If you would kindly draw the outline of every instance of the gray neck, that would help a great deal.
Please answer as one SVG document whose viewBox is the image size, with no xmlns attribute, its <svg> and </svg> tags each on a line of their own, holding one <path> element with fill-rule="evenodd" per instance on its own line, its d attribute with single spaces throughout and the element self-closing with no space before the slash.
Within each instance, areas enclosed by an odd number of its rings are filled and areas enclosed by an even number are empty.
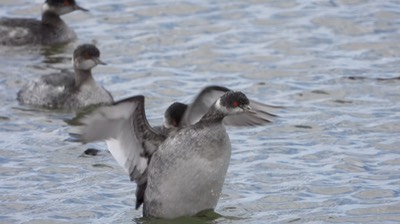
<svg viewBox="0 0 400 224">
<path fill-rule="evenodd" d="M 222 121 L 226 115 L 220 111 L 216 109 L 215 104 L 216 103 L 214 103 L 204 116 L 203 116 L 199 122 L 200 123 L 218 122 L 222 122 Z"/>
<path fill-rule="evenodd" d="M 74 67 L 75 73 L 75 87 L 80 87 L 83 83 L 92 81 L 94 80 L 91 71 L 91 69 L 87 70 L 83 70 L 75 68 Z"/>
<path fill-rule="evenodd" d="M 64 22 L 60 17 L 59 15 L 55 13 L 50 11 L 47 11 L 42 14 L 42 23 L 46 25 L 51 25 L 57 27 L 67 27 L 67 26 Z"/>
</svg>

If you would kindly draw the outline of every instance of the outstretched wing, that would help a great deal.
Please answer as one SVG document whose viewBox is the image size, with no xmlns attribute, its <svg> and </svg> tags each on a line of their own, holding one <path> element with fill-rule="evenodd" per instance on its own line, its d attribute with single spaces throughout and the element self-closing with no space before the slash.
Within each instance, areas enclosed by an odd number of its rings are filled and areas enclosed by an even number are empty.
<svg viewBox="0 0 400 224">
<path fill-rule="evenodd" d="M 184 127 L 194 124 L 199 121 L 212 105 L 212 104 L 226 92 L 230 90 L 229 89 L 224 87 L 218 86 L 209 86 L 205 88 L 196 96 L 196 97 L 192 104 L 190 104 L 183 116 L 182 120 L 181 121 L 181 126 Z"/>
<path fill-rule="evenodd" d="M 181 126 L 186 126 L 197 123 L 217 99 L 221 97 L 225 92 L 230 91 L 228 88 L 220 86 L 208 86 L 201 91 L 196 97 L 193 103 L 187 109 L 181 122 Z M 271 122 L 276 115 L 268 112 L 270 110 L 277 109 L 282 107 L 277 106 L 273 106 L 261 103 L 250 99 L 250 107 L 257 113 L 246 113 L 234 115 L 230 115 L 224 118 L 223 123 L 229 126 L 246 126 L 259 125 Z"/>
<path fill-rule="evenodd" d="M 253 111 L 257 112 L 255 113 L 244 113 L 240 114 L 230 115 L 224 118 L 223 122 L 225 125 L 232 126 L 253 126 L 262 125 L 266 123 L 270 123 L 278 116 L 267 111 L 274 109 L 281 108 L 281 107 L 267 105 L 250 99 L 250 104 L 249 104 Z"/>
<path fill-rule="evenodd" d="M 121 166 L 125 168 L 132 180 L 136 181 L 139 185 L 145 181 L 146 169 L 152 154 L 156 151 L 159 145 L 165 140 L 165 136 L 159 133 L 149 125 L 145 114 L 144 105 L 144 97 L 139 95 L 117 102 L 110 106 L 102 106 L 97 108 L 91 112 L 80 117 L 76 121 L 80 124 L 75 128 L 71 129 L 71 135 L 84 143 L 105 140 L 109 150 L 113 156 Z"/>
</svg>

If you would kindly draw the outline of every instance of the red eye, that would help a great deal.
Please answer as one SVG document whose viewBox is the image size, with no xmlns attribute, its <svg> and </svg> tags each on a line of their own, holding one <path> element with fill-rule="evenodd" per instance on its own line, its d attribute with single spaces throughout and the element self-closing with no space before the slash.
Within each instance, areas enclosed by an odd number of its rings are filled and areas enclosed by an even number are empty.
<svg viewBox="0 0 400 224">
<path fill-rule="evenodd" d="M 64 0 L 64 6 L 69 6 L 70 4 L 69 0 Z"/>
<path fill-rule="evenodd" d="M 236 107 L 240 104 L 236 101 L 234 101 L 232 105 L 234 106 L 232 107 Z"/>
</svg>

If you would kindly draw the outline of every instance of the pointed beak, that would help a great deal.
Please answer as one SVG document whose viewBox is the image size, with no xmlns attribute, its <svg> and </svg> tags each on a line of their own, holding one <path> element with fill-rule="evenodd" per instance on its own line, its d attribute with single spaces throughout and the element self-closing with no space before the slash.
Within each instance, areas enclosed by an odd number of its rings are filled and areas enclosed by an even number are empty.
<svg viewBox="0 0 400 224">
<path fill-rule="evenodd" d="M 82 6 L 76 5 L 74 7 L 75 10 L 79 10 L 87 12 L 88 11 L 90 10 L 80 7 Z"/>
<path fill-rule="evenodd" d="M 249 113 L 255 114 L 257 112 L 255 111 L 248 105 L 243 105 L 245 106 L 241 107 L 242 108 L 244 112 Z"/>
<path fill-rule="evenodd" d="M 93 62 L 94 60 L 96 64 L 107 65 L 106 63 L 102 61 L 98 58 L 93 58 Z"/>
</svg>

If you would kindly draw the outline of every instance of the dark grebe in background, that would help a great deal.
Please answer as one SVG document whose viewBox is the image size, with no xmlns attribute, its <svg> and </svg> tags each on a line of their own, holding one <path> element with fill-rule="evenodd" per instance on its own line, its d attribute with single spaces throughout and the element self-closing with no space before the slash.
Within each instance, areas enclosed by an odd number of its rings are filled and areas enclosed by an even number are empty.
<svg viewBox="0 0 400 224">
<path fill-rule="evenodd" d="M 81 7 L 76 4 L 75 0 L 46 0 L 42 7 L 42 16 L 41 20 L 22 18 L 0 18 L 0 45 L 14 46 L 43 44 L 43 45 L 67 43 L 77 39 L 75 32 L 70 28 L 67 25 L 59 16 L 78 10 L 89 11 Z"/>
</svg>

